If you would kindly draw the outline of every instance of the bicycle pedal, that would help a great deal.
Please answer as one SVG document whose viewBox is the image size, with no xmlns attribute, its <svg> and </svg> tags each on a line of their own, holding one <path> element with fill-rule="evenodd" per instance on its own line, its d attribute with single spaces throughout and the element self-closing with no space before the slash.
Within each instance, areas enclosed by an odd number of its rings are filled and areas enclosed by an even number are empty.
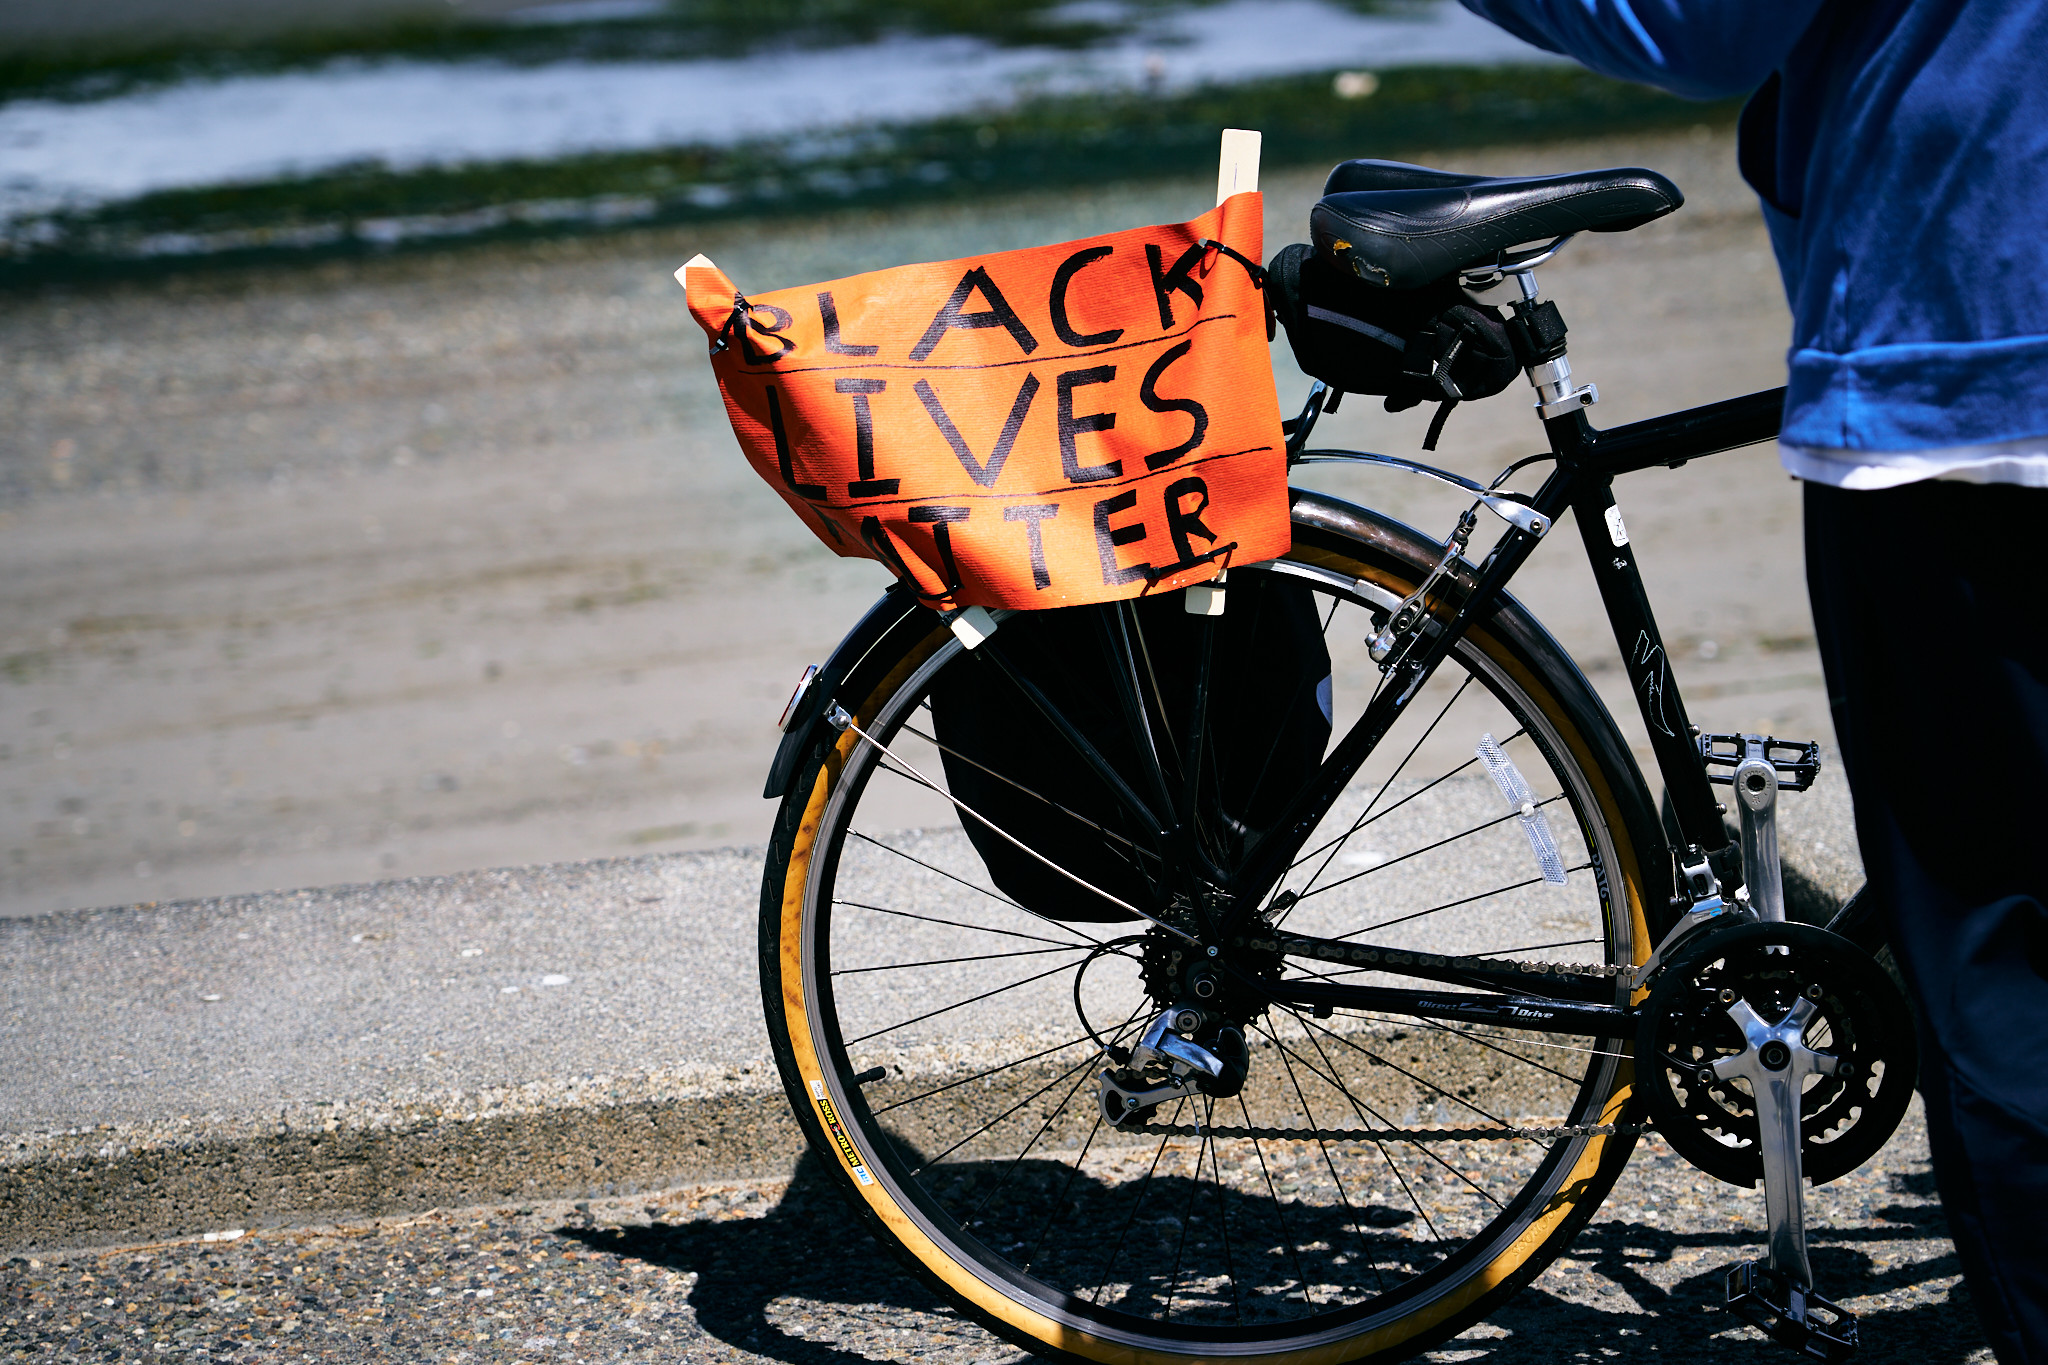
<svg viewBox="0 0 2048 1365">
<path fill-rule="evenodd" d="M 1857 1316 L 1801 1286 L 1782 1273 L 1750 1259 L 1727 1268 L 1727 1305 L 1782 1345 L 1831 1365 L 1848 1360 L 1858 1348 Z"/>
<path fill-rule="evenodd" d="M 1816 741 L 1781 740 L 1774 737 L 1742 734 L 1703 734 L 1697 737 L 1701 756 L 1707 766 L 1709 782 L 1725 785 L 1734 783 L 1735 770 L 1753 755 L 1767 761 L 1777 770 L 1780 791 L 1806 791 L 1817 778 L 1820 768 L 1819 745 Z"/>
</svg>

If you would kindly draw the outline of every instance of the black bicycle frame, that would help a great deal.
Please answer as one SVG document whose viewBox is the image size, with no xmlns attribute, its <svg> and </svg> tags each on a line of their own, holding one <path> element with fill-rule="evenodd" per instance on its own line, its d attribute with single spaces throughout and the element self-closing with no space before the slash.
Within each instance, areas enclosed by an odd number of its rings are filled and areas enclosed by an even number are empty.
<svg viewBox="0 0 2048 1365">
<path fill-rule="evenodd" d="M 1567 508 L 1574 513 L 1683 841 L 1716 855 L 1730 844 L 1631 546 L 1623 533 L 1611 485 L 1615 475 L 1662 465 L 1674 468 L 1694 459 L 1770 439 L 1779 432 L 1784 392 L 1780 388 L 1600 432 L 1578 411 L 1545 422 L 1556 466 L 1529 502 L 1548 528 Z M 1444 620 L 1441 601 L 1429 604 L 1439 630 L 1414 632 L 1405 652 L 1393 656 L 1375 698 L 1228 882 L 1231 908 L 1219 934 L 1241 933 L 1291 866 L 1323 815 L 1470 626 L 1490 614 L 1508 582 L 1532 554 L 1541 537 L 1511 526 L 1479 566 L 1477 584 Z M 1574 1013 L 1595 1030 L 1614 1026 L 1621 1011 L 1563 1009 L 1542 990 L 1483 996 L 1325 983 L 1289 983 L 1275 997 L 1322 1010 L 1341 1007 L 1442 1017 L 1482 1018 L 1496 1026 L 1575 1032 L 1562 1016 Z"/>
<path fill-rule="evenodd" d="M 1780 388 L 1600 432 L 1579 411 L 1545 422 L 1557 463 L 1530 503 L 1550 526 L 1567 509 L 1573 511 L 1683 836 L 1711 853 L 1727 846 L 1727 838 L 1631 547 L 1620 534 L 1611 485 L 1614 475 L 1662 465 L 1667 467 L 1772 438 L 1779 430 L 1784 391 Z M 1538 545 L 1540 537 L 1511 526 L 1480 566 L 1478 584 L 1437 632 L 1415 632 L 1412 647 L 1394 661 L 1374 701 L 1327 757 L 1318 773 L 1230 880 L 1240 917 L 1254 912 L 1256 900 L 1279 881 L 1324 813 L 1473 622 L 1489 615 L 1503 589 Z"/>
<path fill-rule="evenodd" d="M 1171 859 L 1193 870 L 1213 889 L 1198 897 L 1202 941 L 1215 944 L 1244 936 L 1328 809 L 1470 627 L 1493 612 L 1506 585 L 1532 554 L 1542 535 L 1511 525 L 1479 565 L 1475 587 L 1453 604 L 1460 579 L 1447 575 L 1420 628 L 1388 660 L 1376 695 L 1273 827 L 1255 842 L 1236 872 L 1225 873 L 1200 845 L 1191 820 L 1202 768 L 1199 723 L 1181 760 L 1182 782 L 1170 782 L 1154 747 L 1134 649 L 1121 617 L 1103 623 L 1109 656 L 1119 668 L 1111 680 L 1127 722 L 1147 737 L 1140 750 L 1150 805 L 991 640 L 977 654 L 1004 673 L 1065 737 L 1156 847 L 1161 875 Z M 1695 459 L 1768 440 L 1778 434 L 1785 391 L 1778 388 L 1604 431 L 1593 428 L 1580 409 L 1545 422 L 1555 467 L 1527 504 L 1549 529 L 1566 509 L 1573 512 L 1669 797 L 1681 841 L 1706 851 L 1725 881 L 1740 874 L 1730 841 L 1611 490 L 1614 475 L 1660 466 L 1675 468 Z M 1401 960 L 1404 975 L 1479 987 L 1488 994 L 1364 986 L 1321 980 L 1268 983 L 1244 975 L 1242 984 L 1279 1002 L 1325 1014 L 1337 1008 L 1481 1021 L 1499 1027 L 1608 1036 L 1626 1032 L 1629 1011 L 1600 1002 L 1612 996 L 1611 983 L 1519 978 L 1510 964 L 1430 963 L 1373 945 L 1347 940 L 1343 947 Z M 1195 705 L 1198 718 L 1205 708 L 1213 630 L 1204 629 Z M 1646 888 L 1653 908 L 1676 886 L 1669 880 Z M 1672 873 L 1669 857 L 1650 856 L 1642 865 Z M 1312 421 L 1321 408 L 1320 391 L 1303 416 Z"/>
</svg>

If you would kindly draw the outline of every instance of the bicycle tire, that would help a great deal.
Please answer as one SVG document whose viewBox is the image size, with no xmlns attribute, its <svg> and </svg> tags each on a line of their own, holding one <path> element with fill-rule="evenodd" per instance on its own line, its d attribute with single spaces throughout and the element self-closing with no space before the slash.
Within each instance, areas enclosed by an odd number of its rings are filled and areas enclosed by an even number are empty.
<svg viewBox="0 0 2048 1365">
<path fill-rule="evenodd" d="M 1053 1034 L 1033 1012 L 1058 991 L 1084 992 L 1063 967 L 1041 976 L 1041 961 L 1085 953 L 1079 972 L 1117 955 L 1063 945 L 1113 928 L 1036 919 L 973 882 L 971 842 L 937 821 L 900 834 L 888 803 L 913 786 L 852 729 L 821 732 L 780 809 L 764 875 L 760 947 L 766 1023 L 789 1098 L 808 1141 L 870 1231 L 928 1285 L 999 1336 L 1045 1357 L 1077 1361 L 1394 1360 L 1454 1336 L 1506 1300 L 1570 1243 L 1618 1176 L 1633 1146 L 1630 1041 L 1496 1037 L 1415 1020 L 1381 1024 L 1340 1010 L 1328 1023 L 1294 1015 L 1268 1020 L 1246 1091 L 1192 1116 L 1212 1129 L 1244 1121 L 1245 1138 L 1105 1135 L 1093 1097 L 1092 1043 Z M 1642 961 L 1661 929 L 1670 888 L 1655 807 L 1628 749 L 1584 676 L 1516 601 L 1506 599 L 1445 664 L 1432 688 L 1456 687 L 1430 731 L 1475 695 L 1522 724 L 1506 742 L 1558 806 L 1576 881 L 1488 893 L 1481 950 L 1526 949 L 1557 960 Z M 1269 569 L 1310 584 L 1335 618 L 1381 621 L 1442 552 L 1415 530 L 1319 494 L 1294 493 L 1295 546 Z M 940 671 L 960 664 L 961 646 L 934 613 L 911 611 L 854 668 L 836 694 L 859 727 L 883 744 L 915 743 L 909 720 Z M 1403 791 L 1379 816 L 1347 807 L 1378 755 L 1331 811 L 1336 824 L 1355 819 L 1337 851 L 1366 825 L 1486 803 L 1484 777 L 1387 778 L 1376 792 Z M 1331 1139 L 1332 1103 L 1351 1129 L 1543 1119 L 1609 1128 L 1553 1139 Z M 1530 919 L 1525 902 L 1597 932 L 1569 946 L 1509 942 Z M 1457 861 L 1488 875 L 1517 845 L 1466 831 Z M 1353 887 L 1381 868 L 1408 867 L 1403 889 L 1430 856 L 1369 853 Z M 1306 1117 L 1316 1139 L 1262 1138 L 1263 1119 Z M 1423 912 L 1418 947 L 1460 933 Z M 1089 982 L 1087 990 L 1126 1001 L 1143 987 Z M 994 972 L 1003 990 L 945 1001 Z M 1388 1070 L 1410 1079 L 1371 1091 L 1362 1077 Z M 948 953 L 945 946 L 1012 944 L 1001 954 Z M 868 1025 L 899 1013 L 920 1016 L 891 1033 Z M 1168 1214 L 1130 1236 L 1148 1202 Z M 1356 906 L 1332 897 L 1321 914 L 1356 917 Z M 984 1017 L 996 995 L 1008 995 L 999 1028 Z M 1157 1176 L 1169 1153 L 1192 1177 Z M 1171 1285 L 1165 1283 L 1166 1242 L 1178 1233 Z M 1295 909 L 1327 890 L 1314 873 Z M 1405 904 L 1400 889 L 1372 896 L 1390 910 Z M 1404 1043 L 1425 1062 L 1386 1057 Z M 1532 1097 L 1505 1113 L 1524 1080 Z M 1398 726 L 1380 755 L 1405 747 Z M 1411 1108 L 1389 1114 L 1405 1086 Z"/>
</svg>

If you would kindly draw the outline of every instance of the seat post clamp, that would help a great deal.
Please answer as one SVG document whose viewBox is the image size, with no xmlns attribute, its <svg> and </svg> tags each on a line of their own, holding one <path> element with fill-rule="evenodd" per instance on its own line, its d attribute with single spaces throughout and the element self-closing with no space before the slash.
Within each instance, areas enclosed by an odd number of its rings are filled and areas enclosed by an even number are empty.
<svg viewBox="0 0 2048 1365">
<path fill-rule="evenodd" d="M 1598 403 L 1597 386 L 1591 383 L 1580 385 L 1574 379 L 1568 357 L 1562 353 L 1529 367 L 1527 371 L 1530 381 L 1537 391 L 1537 407 L 1542 418 L 1547 420 Z"/>
</svg>

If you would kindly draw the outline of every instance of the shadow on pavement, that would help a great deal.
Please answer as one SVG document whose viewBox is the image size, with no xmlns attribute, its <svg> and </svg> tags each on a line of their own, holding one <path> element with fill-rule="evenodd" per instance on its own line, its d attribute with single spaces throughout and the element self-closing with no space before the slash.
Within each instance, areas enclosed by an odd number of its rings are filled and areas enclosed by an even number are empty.
<svg viewBox="0 0 2048 1365">
<path fill-rule="evenodd" d="M 565 1227 L 556 1232 L 598 1250 L 698 1275 L 689 1300 L 698 1325 L 706 1334 L 748 1353 L 794 1365 L 852 1365 L 879 1357 L 792 1334 L 775 1321 L 770 1308 L 781 1300 L 800 1300 L 828 1307 L 839 1339 L 894 1332 L 907 1316 L 937 1319 L 926 1326 L 949 1326 L 986 1346 L 986 1340 L 908 1273 L 860 1225 L 814 1154 L 804 1155 L 783 1198 L 763 1217 L 604 1229 Z"/>
<path fill-rule="evenodd" d="M 987 1360 L 988 1341 L 869 1239 L 814 1156 L 806 1155 L 781 1201 L 764 1216 L 616 1228 L 562 1227 L 556 1233 L 597 1250 L 698 1276 L 689 1301 L 701 1330 L 736 1349 L 790 1365 L 837 1365 L 906 1355 L 905 1332 L 938 1338 L 919 1347 L 920 1354 L 946 1356 L 949 1342 L 967 1359 Z M 1751 1230 L 1675 1232 L 1631 1222 L 1596 1221 L 1563 1259 L 1491 1318 L 1488 1334 L 1446 1343 L 1439 1358 L 1500 1363 L 1597 1360 L 1654 1352 L 1669 1360 L 1791 1365 L 1798 1357 L 1747 1332 L 1723 1306 L 1724 1268 L 1758 1250 Z M 1960 1273 L 1939 1204 L 1903 1202 L 1869 1210 L 1865 1225 L 1821 1232 L 1812 1256 L 1817 1281 L 1838 1298 L 1885 1296 L 1904 1301 L 1864 1310 L 1859 1365 L 1959 1365 L 1985 1344 L 1961 1286 L 1938 1300 L 1924 1286 Z M 1931 1176 L 1903 1177 L 1901 1194 L 1932 1196 Z M 1884 1245 L 1883 1260 L 1865 1249 Z"/>
</svg>

